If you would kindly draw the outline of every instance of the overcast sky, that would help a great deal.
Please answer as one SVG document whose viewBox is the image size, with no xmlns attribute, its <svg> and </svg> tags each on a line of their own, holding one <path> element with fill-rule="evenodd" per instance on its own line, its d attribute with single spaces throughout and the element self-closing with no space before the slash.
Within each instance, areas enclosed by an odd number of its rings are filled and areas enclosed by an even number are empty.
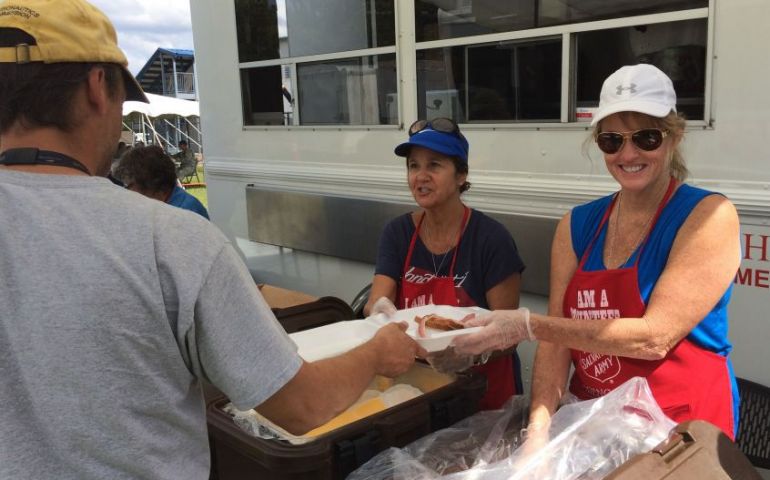
<svg viewBox="0 0 770 480">
<path fill-rule="evenodd" d="M 193 49 L 189 0 L 89 0 L 106 14 L 113 23 L 117 31 L 119 44 L 128 58 L 130 72 L 137 74 L 157 48 Z"/>
</svg>

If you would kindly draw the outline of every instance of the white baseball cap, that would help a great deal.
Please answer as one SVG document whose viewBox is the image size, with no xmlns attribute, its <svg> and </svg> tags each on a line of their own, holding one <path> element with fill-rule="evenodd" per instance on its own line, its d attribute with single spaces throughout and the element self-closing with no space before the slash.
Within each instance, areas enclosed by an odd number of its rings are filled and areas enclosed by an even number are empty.
<svg viewBox="0 0 770 480">
<path fill-rule="evenodd" d="M 669 77 L 655 66 L 648 64 L 639 64 L 631 66 L 623 66 L 612 74 L 604 81 L 600 95 L 600 103 L 592 118 L 591 125 L 595 126 L 600 120 L 612 114 L 625 111 L 637 112 L 660 118 L 667 116 L 672 111 L 676 112 L 676 94 L 672 82 Z"/>
</svg>

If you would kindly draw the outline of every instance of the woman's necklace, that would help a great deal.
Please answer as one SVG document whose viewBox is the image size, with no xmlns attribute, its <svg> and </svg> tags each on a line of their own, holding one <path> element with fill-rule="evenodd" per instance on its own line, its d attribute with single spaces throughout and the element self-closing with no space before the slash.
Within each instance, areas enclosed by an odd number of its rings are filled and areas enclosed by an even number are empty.
<svg viewBox="0 0 770 480">
<path fill-rule="evenodd" d="M 608 263 L 612 261 L 616 243 L 617 243 L 619 235 L 619 224 L 621 212 L 622 192 L 618 192 L 617 209 L 614 225 L 613 235 L 609 245 L 607 257 Z M 648 218 L 638 238 L 623 261 L 614 268 L 619 268 L 626 264 L 646 236 L 647 231 L 655 215 L 656 211 L 653 211 Z"/>
<path fill-rule="evenodd" d="M 441 256 L 441 260 L 438 265 L 438 268 L 436 265 L 436 256 L 431 251 L 431 257 L 434 269 L 435 276 L 437 277 L 439 276 L 439 272 L 444 264 L 445 261 L 449 253 L 452 249 L 451 248 Z"/>
<path fill-rule="evenodd" d="M 441 259 L 437 267 L 436 262 L 436 256 L 429 248 L 428 250 L 431 255 L 432 262 L 435 276 L 438 277 L 441 270 L 449 254 L 454 248 L 454 244 L 450 244 L 448 248 L 442 256 L 441 254 Z M 425 224 L 425 231 L 426 235 L 430 240 L 435 241 L 430 232 L 430 229 L 427 222 Z M 462 225 L 459 227 L 462 228 Z"/>
</svg>

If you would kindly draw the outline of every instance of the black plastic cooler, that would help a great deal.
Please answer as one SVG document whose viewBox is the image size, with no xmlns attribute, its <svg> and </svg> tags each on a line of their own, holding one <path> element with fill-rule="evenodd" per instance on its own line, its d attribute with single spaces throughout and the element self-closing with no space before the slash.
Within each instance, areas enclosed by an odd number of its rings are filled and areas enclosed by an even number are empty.
<svg viewBox="0 0 770 480">
<path fill-rule="evenodd" d="M 330 296 L 314 297 L 300 292 L 284 289 L 270 285 L 263 284 L 258 286 L 261 293 L 271 308 L 277 319 L 288 333 L 293 333 L 345 320 L 350 320 L 354 318 L 353 309 L 345 302 L 339 298 Z"/>
<path fill-rule="evenodd" d="M 294 445 L 284 441 L 255 438 L 240 429 L 223 409 L 230 402 L 222 395 L 209 401 L 207 407 L 207 421 L 211 443 L 212 465 L 212 478 L 219 480 L 272 479 L 308 479 L 321 480 L 342 479 L 377 453 L 389 447 L 401 447 L 431 432 L 448 426 L 478 411 L 478 402 L 486 390 L 486 379 L 476 374 L 459 375 L 450 383 L 410 400 L 330 432 L 306 444 Z M 440 375 L 425 365 L 418 364 L 412 369 L 423 369 L 430 374 Z"/>
</svg>

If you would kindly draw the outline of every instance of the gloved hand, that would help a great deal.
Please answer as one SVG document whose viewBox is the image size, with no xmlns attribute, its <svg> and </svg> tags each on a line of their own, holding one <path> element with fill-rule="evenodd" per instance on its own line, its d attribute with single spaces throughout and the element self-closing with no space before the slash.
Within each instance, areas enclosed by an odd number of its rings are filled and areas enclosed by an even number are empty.
<svg viewBox="0 0 770 480">
<path fill-rule="evenodd" d="M 449 348 L 436 352 L 429 353 L 425 358 L 433 369 L 442 373 L 452 373 L 461 372 L 470 368 L 473 364 L 474 360 L 473 355 L 458 355 L 451 346 Z"/>
<path fill-rule="evenodd" d="M 396 313 L 397 309 L 391 300 L 387 297 L 383 296 L 378 299 L 373 305 L 370 311 L 370 315 L 380 314 L 381 313 L 388 317 L 389 317 Z"/>
<path fill-rule="evenodd" d="M 549 432 L 550 426 L 550 421 L 544 422 L 530 422 L 527 427 L 521 430 L 521 442 L 520 446 L 516 452 L 517 454 L 515 464 L 520 468 L 530 462 L 537 453 L 541 452 L 550 440 L 550 436 Z M 549 478 L 548 474 L 540 478 Z"/>
<path fill-rule="evenodd" d="M 465 328 L 483 326 L 482 330 L 470 334 L 457 336 L 453 341 L 454 350 L 460 354 L 477 354 L 505 349 L 514 346 L 522 340 L 535 340 L 530 324 L 530 311 L 526 308 L 520 308 L 516 310 L 497 310 L 485 315 L 480 315 L 465 322 Z"/>
<path fill-rule="evenodd" d="M 530 422 L 527 427 L 521 430 L 521 436 L 522 442 L 533 440 L 540 443 L 544 439 L 546 441 L 541 443 L 547 443 L 549 435 L 550 421 L 544 422 Z"/>
<path fill-rule="evenodd" d="M 450 346 L 444 350 L 428 353 L 425 359 L 431 365 L 433 369 L 441 373 L 445 373 L 449 374 L 464 371 L 473 366 L 485 363 L 490 356 L 486 354 L 479 356 L 464 354 L 458 354 L 453 347 Z"/>
</svg>

